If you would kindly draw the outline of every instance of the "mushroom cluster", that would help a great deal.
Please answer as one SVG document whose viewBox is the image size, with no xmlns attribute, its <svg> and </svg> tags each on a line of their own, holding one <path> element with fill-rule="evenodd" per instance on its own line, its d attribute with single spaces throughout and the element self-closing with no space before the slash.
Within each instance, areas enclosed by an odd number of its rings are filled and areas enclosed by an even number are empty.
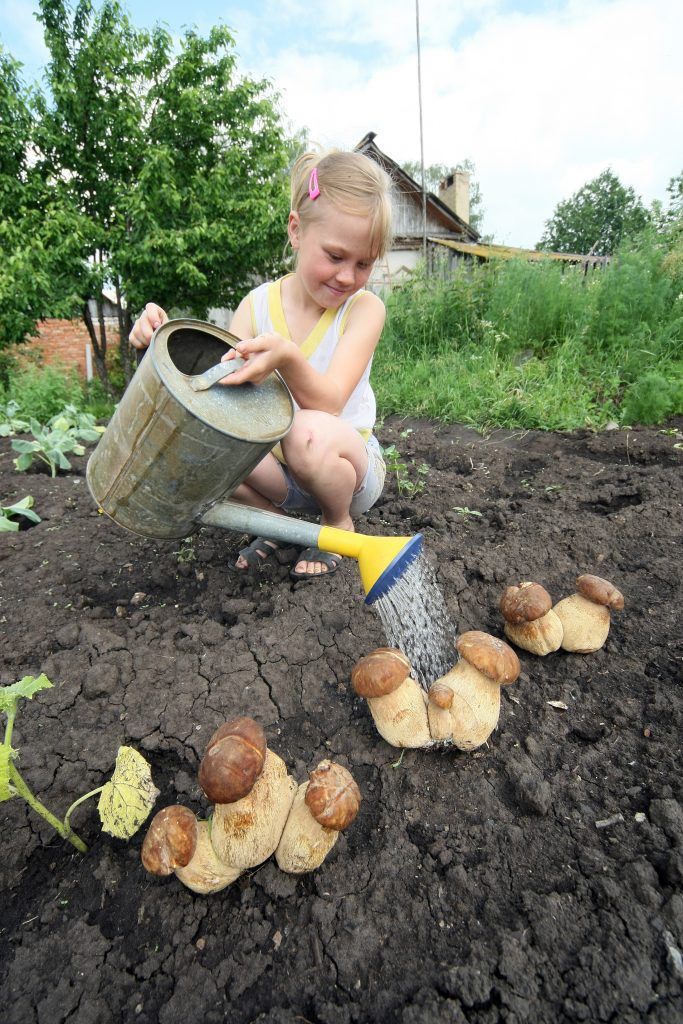
<svg viewBox="0 0 683 1024">
<path fill-rule="evenodd" d="M 479 631 L 467 631 L 458 638 L 456 645 L 460 658 L 453 668 L 431 686 L 427 695 L 411 675 L 410 662 L 400 650 L 381 647 L 359 660 L 352 673 L 352 684 L 356 693 L 366 698 L 379 733 L 390 744 L 398 747 L 421 748 L 437 743 L 451 743 L 463 750 L 472 750 L 482 745 L 497 726 L 500 712 L 500 689 L 516 681 L 520 671 L 519 659 L 510 646 L 500 639 Z"/>
<path fill-rule="evenodd" d="M 583 574 L 576 579 L 577 592 L 553 605 L 550 595 L 539 583 L 523 582 L 515 586 L 508 586 L 502 595 L 499 607 L 505 619 L 504 633 L 515 645 L 534 654 L 544 656 L 561 648 L 568 652 L 591 653 L 600 649 L 606 641 L 610 626 L 610 610 L 623 610 L 624 598 L 620 591 L 607 580 L 591 574 Z"/>
<path fill-rule="evenodd" d="M 240 717 L 223 724 L 210 739 L 199 769 L 199 784 L 214 808 L 209 820 L 198 820 L 191 810 L 178 804 L 165 808 L 154 817 L 140 851 L 144 868 L 154 875 L 167 876 L 173 873 L 190 889 L 201 894 L 215 893 L 233 883 L 243 872 L 266 861 L 273 853 L 279 866 L 288 873 L 303 873 L 319 867 L 337 840 L 340 831 L 352 823 L 358 812 L 362 796 L 352 776 L 343 766 L 324 759 L 309 775 L 309 781 L 300 786 L 288 773 L 284 761 L 268 748 L 262 727 L 250 717 Z"/>
</svg>

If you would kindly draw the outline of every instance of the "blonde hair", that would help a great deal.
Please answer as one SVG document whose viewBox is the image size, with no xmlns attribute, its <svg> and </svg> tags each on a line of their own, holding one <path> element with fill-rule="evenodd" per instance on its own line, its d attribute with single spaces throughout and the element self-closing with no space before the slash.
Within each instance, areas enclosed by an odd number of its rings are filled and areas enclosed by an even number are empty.
<svg viewBox="0 0 683 1024">
<path fill-rule="evenodd" d="M 315 219 L 315 200 L 309 197 L 309 186 L 312 170 L 316 170 L 320 195 L 325 197 L 341 211 L 368 217 L 371 225 L 371 245 L 375 258 L 382 257 L 391 246 L 392 238 L 392 181 L 386 172 L 374 161 L 361 153 L 353 151 L 330 150 L 324 153 L 307 152 L 298 158 L 293 167 L 291 177 L 291 209 L 298 214 L 303 226 Z"/>
</svg>

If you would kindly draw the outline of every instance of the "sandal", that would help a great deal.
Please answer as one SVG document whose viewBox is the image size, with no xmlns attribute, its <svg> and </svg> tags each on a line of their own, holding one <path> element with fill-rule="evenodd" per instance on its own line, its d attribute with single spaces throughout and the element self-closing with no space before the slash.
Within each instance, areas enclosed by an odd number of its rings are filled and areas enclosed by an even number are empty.
<svg viewBox="0 0 683 1024">
<path fill-rule="evenodd" d="M 342 559 L 342 556 L 323 551 L 315 547 L 307 547 L 300 552 L 296 560 L 296 564 L 302 561 L 311 562 L 317 562 L 321 563 L 327 567 L 326 571 L 314 573 L 304 572 L 297 572 L 294 568 L 290 572 L 290 577 L 295 580 L 311 580 L 318 579 L 330 576 L 336 572 L 338 566 Z"/>
<path fill-rule="evenodd" d="M 244 567 L 233 566 L 237 572 L 247 572 L 251 570 L 259 568 L 279 549 L 279 545 L 269 539 L 259 536 L 253 539 L 249 545 L 239 550 L 238 555 L 246 561 L 247 565 Z"/>
</svg>

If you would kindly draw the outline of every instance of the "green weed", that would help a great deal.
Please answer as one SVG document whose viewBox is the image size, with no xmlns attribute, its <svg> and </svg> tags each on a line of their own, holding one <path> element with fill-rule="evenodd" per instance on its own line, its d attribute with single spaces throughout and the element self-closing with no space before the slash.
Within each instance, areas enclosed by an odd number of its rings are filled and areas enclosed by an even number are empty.
<svg viewBox="0 0 683 1024">
<path fill-rule="evenodd" d="M 660 239 L 647 233 L 622 250 L 605 270 L 583 273 L 583 268 L 513 260 L 462 267 L 453 275 L 428 277 L 418 274 L 386 296 L 387 324 L 374 361 L 373 383 L 382 417 L 389 415 L 416 416 L 466 424 L 486 433 L 492 428 L 570 430 L 585 426 L 598 430 L 611 421 L 657 423 L 680 411 L 683 382 L 683 276 Z M 659 374 L 660 384 L 653 387 L 651 374 Z"/>
<path fill-rule="evenodd" d="M 482 517 L 483 513 L 477 510 L 473 510 L 467 507 L 456 506 L 451 509 L 464 518 L 471 517 Z"/>
<path fill-rule="evenodd" d="M 425 479 L 429 472 L 429 466 L 423 463 L 416 467 L 412 461 L 408 464 L 394 444 L 383 449 L 383 455 L 388 472 L 395 475 L 399 494 L 409 496 L 415 496 L 421 493 L 424 489 L 426 481 Z M 417 474 L 417 480 L 412 476 L 413 472 Z M 407 436 L 406 431 L 400 436 Z"/>
</svg>

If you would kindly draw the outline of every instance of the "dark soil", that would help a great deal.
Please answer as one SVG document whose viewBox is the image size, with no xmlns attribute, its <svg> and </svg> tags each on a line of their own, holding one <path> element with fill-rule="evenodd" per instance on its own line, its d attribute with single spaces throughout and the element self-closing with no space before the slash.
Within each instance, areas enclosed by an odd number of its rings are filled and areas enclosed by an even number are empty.
<svg viewBox="0 0 683 1024">
<path fill-rule="evenodd" d="M 461 631 L 474 628 L 502 635 L 498 601 L 505 585 L 535 578 L 557 599 L 572 592 L 578 573 L 606 576 L 626 597 L 603 650 L 591 655 L 554 654 L 542 659 L 521 652 L 522 677 L 504 693 L 500 724 L 487 745 L 469 755 L 450 748 L 399 752 L 380 740 L 364 701 L 355 696 L 348 681 L 356 659 L 386 642 L 376 613 L 364 605 L 356 563 L 345 561 L 333 580 L 294 585 L 284 561 L 268 565 L 253 579 L 230 569 L 240 537 L 208 528 L 189 542 L 152 542 L 125 532 L 98 513 L 86 489 L 85 458 L 74 460 L 74 472 L 53 479 L 41 472 L 15 473 L 8 440 L 0 442 L 0 501 L 5 504 L 32 493 L 42 523 L 0 539 L 3 632 L 0 647 L 3 685 L 44 671 L 56 685 L 23 706 L 13 737 L 27 782 L 60 817 L 76 797 L 106 780 L 120 744 L 132 744 L 148 758 L 161 793 L 155 809 L 179 801 L 204 814 L 196 769 L 207 738 L 222 721 L 240 713 L 256 717 L 298 781 L 328 755 L 350 768 L 364 796 L 359 816 L 317 872 L 299 877 L 284 875 L 272 859 L 213 897 L 196 896 L 172 877 L 163 881 L 144 873 L 139 855 L 145 828 L 128 843 L 100 834 L 94 803 L 79 806 L 73 824 L 91 849 L 81 856 L 16 799 L 2 805 L 0 976 L 3 1024 L 234 1022 L 401 1022 L 680 1022 L 683 1014 L 683 860 L 681 642 L 682 422 L 657 430 L 479 436 L 466 430 L 392 419 L 379 432 L 384 445 L 395 443 L 422 493 L 399 493 L 395 476 L 361 529 L 372 534 L 422 534 L 450 612 Z"/>
</svg>

